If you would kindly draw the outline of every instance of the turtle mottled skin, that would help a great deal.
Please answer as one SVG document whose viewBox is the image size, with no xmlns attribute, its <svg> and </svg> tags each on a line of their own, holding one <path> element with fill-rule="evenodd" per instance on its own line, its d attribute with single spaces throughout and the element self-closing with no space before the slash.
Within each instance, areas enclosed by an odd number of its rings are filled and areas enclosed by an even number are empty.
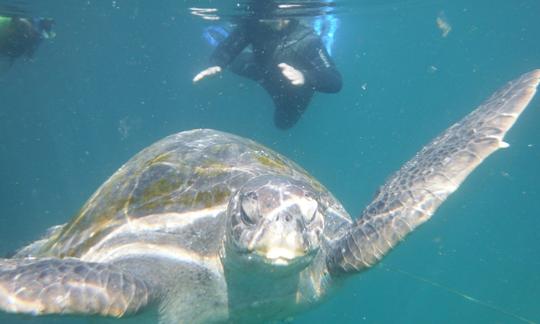
<svg viewBox="0 0 540 324">
<path fill-rule="evenodd" d="M 255 323 L 283 319 L 321 302 L 336 283 L 375 264 L 410 232 L 430 218 L 439 206 L 485 158 L 498 149 L 508 145 L 502 139 L 533 97 L 540 79 L 540 70 L 534 70 L 509 83 L 461 121 L 453 125 L 421 150 L 386 182 L 358 219 L 353 220 L 335 197 L 302 168 L 275 152 L 250 140 L 214 130 L 192 130 L 169 136 L 138 153 L 101 186 L 70 222 L 53 228 L 41 239 L 23 248 L 12 259 L 0 259 L 0 310 L 17 313 L 41 314 L 88 314 L 121 317 L 157 307 L 161 323 Z"/>
</svg>

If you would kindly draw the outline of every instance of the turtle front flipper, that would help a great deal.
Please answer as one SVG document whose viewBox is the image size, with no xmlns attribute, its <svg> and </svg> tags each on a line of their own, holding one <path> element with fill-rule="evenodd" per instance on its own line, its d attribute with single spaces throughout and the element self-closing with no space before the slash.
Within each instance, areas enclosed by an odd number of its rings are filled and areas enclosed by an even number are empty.
<svg viewBox="0 0 540 324">
<path fill-rule="evenodd" d="M 35 315 L 50 314 L 95 314 L 118 317 L 136 312 L 147 304 L 149 300 L 149 290 L 143 281 L 124 271 L 112 265 L 104 264 L 83 262 L 76 259 L 54 259 L 0 259 L 0 310 L 15 313 L 27 313 Z"/>
<path fill-rule="evenodd" d="M 449 128 L 421 150 L 383 185 L 374 199 L 363 212 L 362 216 L 355 222 L 343 237 L 336 242 L 327 259 L 327 264 L 331 273 L 354 272 L 373 265 L 410 232 L 429 219 L 439 206 L 485 158 L 498 149 L 509 146 L 503 140 L 504 135 L 512 126 L 533 97 L 540 80 L 540 70 L 534 70 L 509 83 L 463 119 Z"/>
</svg>

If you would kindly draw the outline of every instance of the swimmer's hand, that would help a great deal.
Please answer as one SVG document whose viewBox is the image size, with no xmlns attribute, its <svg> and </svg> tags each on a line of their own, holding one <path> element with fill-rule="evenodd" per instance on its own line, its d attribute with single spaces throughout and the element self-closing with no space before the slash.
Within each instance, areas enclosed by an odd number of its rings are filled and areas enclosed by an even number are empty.
<svg viewBox="0 0 540 324">
<path fill-rule="evenodd" d="M 214 75 L 222 71 L 221 67 L 219 66 L 212 66 L 198 73 L 193 79 L 193 83 L 196 83 L 204 78 Z"/>
<path fill-rule="evenodd" d="M 305 78 L 302 72 L 289 65 L 285 63 L 281 63 L 277 65 L 280 68 L 282 73 L 291 83 L 292 84 L 296 86 L 300 86 L 304 85 L 305 82 Z"/>
</svg>

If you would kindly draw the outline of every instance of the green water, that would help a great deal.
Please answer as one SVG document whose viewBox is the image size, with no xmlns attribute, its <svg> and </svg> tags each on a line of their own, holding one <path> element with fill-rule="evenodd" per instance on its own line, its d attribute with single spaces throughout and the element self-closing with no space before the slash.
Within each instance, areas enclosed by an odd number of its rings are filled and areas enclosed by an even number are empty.
<svg viewBox="0 0 540 324">
<path fill-rule="evenodd" d="M 229 73 L 195 86 L 190 79 L 205 66 L 210 50 L 201 37 L 201 30 L 208 23 L 189 15 L 187 7 L 213 4 L 209 1 L 82 1 L 78 2 L 44 1 L 32 10 L 55 18 L 57 38 L 42 45 L 32 62 L 18 62 L 0 78 L 0 254 L 6 254 L 40 236 L 47 227 L 67 221 L 102 182 L 133 154 L 165 135 L 193 128 L 214 128 L 250 137 L 294 159 L 325 184 L 343 203 L 352 215 L 358 215 L 381 183 L 436 134 L 467 113 L 509 79 L 540 66 L 540 0 L 369 1 L 353 0 L 341 2 L 340 23 L 333 56 L 344 77 L 344 89 L 337 95 L 318 95 L 298 125 L 285 133 L 273 127 L 271 101 L 259 86 Z M 423 226 L 384 259 L 384 264 L 351 279 L 324 304 L 294 319 L 296 323 L 524 323 L 518 317 L 540 323 L 540 99 L 535 100 L 505 139 L 512 146 L 495 154 L 477 169 L 427 224 Z M 0 314 L 0 323 L 103 323 L 111 320 L 52 316 L 43 318 Z M 453 29 L 444 38 L 435 21 L 442 14 Z M 141 317 L 119 322 L 146 322 Z"/>
</svg>

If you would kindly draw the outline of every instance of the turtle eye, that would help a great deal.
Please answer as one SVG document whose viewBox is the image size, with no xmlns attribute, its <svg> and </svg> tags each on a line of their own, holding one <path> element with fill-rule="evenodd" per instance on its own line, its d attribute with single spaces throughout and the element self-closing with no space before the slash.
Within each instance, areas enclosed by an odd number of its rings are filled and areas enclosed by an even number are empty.
<svg viewBox="0 0 540 324">
<path fill-rule="evenodd" d="M 248 225 L 256 225 L 256 220 L 258 213 L 258 198 L 255 192 L 251 192 L 246 194 L 242 198 L 240 216 L 243 222 Z"/>
<path fill-rule="evenodd" d="M 318 205 L 317 201 L 311 198 L 307 197 L 306 198 L 308 199 L 305 199 L 301 202 L 299 206 L 306 222 L 308 224 L 312 222 L 314 220 L 318 210 Z"/>
<path fill-rule="evenodd" d="M 255 225 L 256 223 L 245 211 L 243 208 L 241 210 L 240 217 L 244 224 L 249 225 Z"/>
<path fill-rule="evenodd" d="M 314 212 L 305 216 L 307 216 L 306 219 L 308 224 L 312 222 L 315 218 L 317 213 L 317 209 L 313 211 Z"/>
</svg>

